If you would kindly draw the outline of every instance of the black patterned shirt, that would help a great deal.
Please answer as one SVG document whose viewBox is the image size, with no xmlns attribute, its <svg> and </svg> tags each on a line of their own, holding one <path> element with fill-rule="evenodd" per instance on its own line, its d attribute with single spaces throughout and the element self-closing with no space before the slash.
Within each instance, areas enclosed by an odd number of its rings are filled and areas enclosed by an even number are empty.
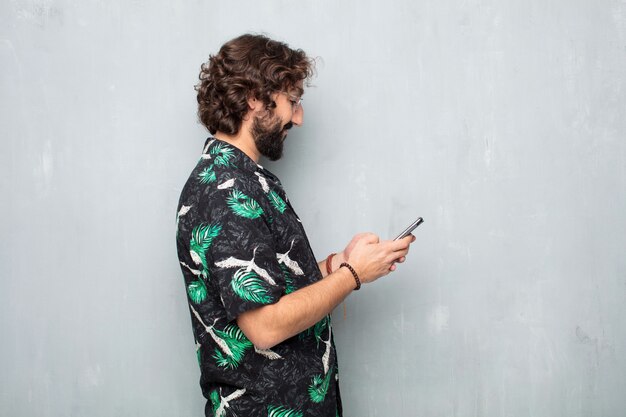
<svg viewBox="0 0 626 417">
<path fill-rule="evenodd" d="M 255 162 L 239 149 L 225 142 L 210 137 L 206 143 L 202 156 L 185 185 L 180 198 L 177 216 L 177 251 L 184 278 L 201 373 L 200 385 L 207 400 L 205 412 L 207 416 L 272 417 L 333 417 L 341 415 L 336 356 L 329 315 L 305 331 L 267 350 L 259 350 L 249 341 L 237 325 L 236 318 L 243 312 L 277 302 L 282 296 L 320 280 L 322 276 L 300 220 L 291 206 L 278 178 Z"/>
</svg>

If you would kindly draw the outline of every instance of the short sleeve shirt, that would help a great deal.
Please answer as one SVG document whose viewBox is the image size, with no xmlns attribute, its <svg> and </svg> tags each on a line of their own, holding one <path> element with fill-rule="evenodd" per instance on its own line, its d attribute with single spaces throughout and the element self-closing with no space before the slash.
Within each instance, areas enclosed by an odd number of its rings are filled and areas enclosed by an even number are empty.
<svg viewBox="0 0 626 417">
<path fill-rule="evenodd" d="M 256 349 L 237 326 L 236 319 L 241 313 L 277 302 L 283 296 L 320 280 L 322 276 L 300 220 L 292 207 L 278 178 L 255 162 L 238 148 L 211 137 L 206 141 L 203 154 L 182 190 L 177 213 L 177 251 L 185 283 L 201 375 L 200 385 L 207 400 L 205 412 L 207 416 L 290 417 L 333 417 L 341 415 L 336 354 L 329 315 L 309 329 L 267 350 Z"/>
</svg>

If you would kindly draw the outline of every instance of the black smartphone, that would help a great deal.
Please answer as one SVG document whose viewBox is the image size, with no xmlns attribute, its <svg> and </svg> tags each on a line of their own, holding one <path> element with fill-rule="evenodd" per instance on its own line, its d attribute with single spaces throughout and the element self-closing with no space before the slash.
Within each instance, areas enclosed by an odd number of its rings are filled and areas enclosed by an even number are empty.
<svg viewBox="0 0 626 417">
<path fill-rule="evenodd" d="M 416 228 L 422 223 L 423 223 L 423 218 L 419 216 L 416 220 L 401 233 L 393 240 L 398 240 L 403 238 L 407 236 Z"/>
</svg>

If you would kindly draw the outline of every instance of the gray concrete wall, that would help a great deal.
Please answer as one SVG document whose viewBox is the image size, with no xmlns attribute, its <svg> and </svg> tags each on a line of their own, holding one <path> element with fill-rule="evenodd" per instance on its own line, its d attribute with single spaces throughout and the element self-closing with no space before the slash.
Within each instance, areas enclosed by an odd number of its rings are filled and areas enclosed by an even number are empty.
<svg viewBox="0 0 626 417">
<path fill-rule="evenodd" d="M 624 416 L 626 395 L 626 2 L 614 0 L 588 1 L 327 1 L 135 1 L 15 0 L 0 3 L 0 236 L 0 416 L 199 416 L 203 411 L 190 320 L 174 245 L 175 209 L 180 189 L 201 151 L 206 132 L 196 123 L 194 86 L 200 64 L 226 40 L 246 31 L 264 32 L 319 57 L 318 75 L 305 97 L 305 126 L 290 133 L 285 159 L 268 167 L 280 176 L 304 223 L 319 259 L 341 248 L 355 232 L 370 230 L 390 238 L 418 215 L 425 217 L 408 261 L 394 274 L 352 295 L 334 315 L 346 416 L 546 416 Z"/>
</svg>

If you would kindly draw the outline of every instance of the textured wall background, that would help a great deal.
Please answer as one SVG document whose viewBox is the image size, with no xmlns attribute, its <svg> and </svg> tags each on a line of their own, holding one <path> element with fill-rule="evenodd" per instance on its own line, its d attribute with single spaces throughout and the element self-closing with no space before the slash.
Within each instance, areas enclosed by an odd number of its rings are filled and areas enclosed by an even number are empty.
<svg viewBox="0 0 626 417">
<path fill-rule="evenodd" d="M 304 127 L 291 132 L 284 160 L 267 166 L 280 176 L 309 233 L 319 259 L 342 247 L 354 233 L 368 229 L 390 238 L 418 215 L 425 217 L 408 261 L 397 272 L 351 296 L 346 302 L 347 318 L 339 308 L 334 319 L 347 417 L 376 416 L 623 416 L 626 403 L 626 7 L 624 0 L 574 1 L 471 0 L 435 1 L 143 1 L 10 0 L 0 3 L 0 236 L 0 414 L 8 416 L 200 416 L 203 411 L 189 315 L 174 246 L 175 209 L 180 189 L 199 155 L 206 134 L 196 122 L 194 90 L 199 65 L 225 41 L 246 31 L 264 32 L 320 57 L 315 85 L 306 92 Z"/>
</svg>

